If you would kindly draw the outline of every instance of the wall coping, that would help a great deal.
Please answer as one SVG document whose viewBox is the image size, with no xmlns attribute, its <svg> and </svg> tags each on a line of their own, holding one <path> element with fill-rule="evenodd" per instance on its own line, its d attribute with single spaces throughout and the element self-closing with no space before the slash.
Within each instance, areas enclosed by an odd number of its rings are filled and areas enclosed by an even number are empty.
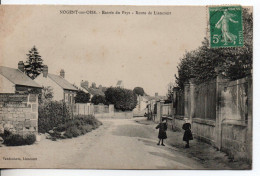
<svg viewBox="0 0 260 176">
<path fill-rule="evenodd" d="M 223 124 L 221 125 L 229 125 L 238 126 L 247 127 L 247 124 L 245 122 L 239 121 L 226 121 L 221 123 Z"/>
<path fill-rule="evenodd" d="M 216 123 L 216 121 L 212 120 L 197 118 L 193 118 L 192 121 L 193 123 L 197 123 L 206 125 L 213 126 L 215 127 Z"/>
<path fill-rule="evenodd" d="M 183 120 L 184 118 L 184 116 L 180 115 L 174 115 L 174 118 L 179 120 Z"/>
</svg>

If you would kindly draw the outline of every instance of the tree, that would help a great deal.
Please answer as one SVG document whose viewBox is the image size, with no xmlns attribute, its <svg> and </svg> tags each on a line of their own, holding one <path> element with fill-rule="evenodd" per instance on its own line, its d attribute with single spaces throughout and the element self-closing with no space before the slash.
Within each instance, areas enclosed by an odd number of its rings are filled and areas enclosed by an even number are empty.
<svg viewBox="0 0 260 176">
<path fill-rule="evenodd" d="M 107 104 L 105 96 L 99 95 L 94 95 L 91 100 L 91 102 L 95 105 L 102 104 L 100 103 L 104 104 Z"/>
<path fill-rule="evenodd" d="M 144 94 L 145 93 L 143 88 L 141 87 L 135 87 L 133 90 L 133 92 L 137 95 L 143 96 Z"/>
<path fill-rule="evenodd" d="M 88 103 L 90 98 L 90 94 L 83 92 L 85 91 L 80 90 L 78 91 L 77 92 L 77 93 L 75 97 L 75 102 L 78 103 Z"/>
<path fill-rule="evenodd" d="M 48 86 L 47 87 L 43 87 L 41 94 L 41 96 L 39 98 L 39 102 L 42 103 L 48 102 L 52 100 L 53 96 L 53 91 L 52 87 Z"/>
<path fill-rule="evenodd" d="M 34 45 L 33 48 L 28 52 L 30 53 L 25 55 L 27 55 L 27 61 L 25 63 L 25 72 L 31 79 L 35 79 L 42 71 L 43 67 L 43 61 L 36 47 Z"/>
<path fill-rule="evenodd" d="M 209 48 L 209 41 L 205 38 L 200 47 L 194 51 L 186 52 L 180 61 L 177 67 L 178 69 L 178 76 L 175 75 L 176 81 L 177 86 L 182 89 L 184 88 L 184 83 L 188 81 L 190 78 L 194 78 L 194 82 L 198 84 L 216 78 L 217 74 L 220 74 L 227 79 L 234 80 L 242 78 L 250 74 L 252 67 L 252 56 L 253 48 L 252 50 L 253 34 L 253 19 L 252 14 L 247 9 L 243 9 L 244 41 L 244 47 L 238 47 L 216 48 Z"/>
<path fill-rule="evenodd" d="M 130 111 L 134 109 L 136 107 L 137 103 L 137 97 L 135 93 L 132 90 L 120 88 L 118 87 L 115 88 L 111 87 L 105 91 L 105 95 L 106 101 L 110 104 L 114 104 L 115 108 L 119 110 L 126 111 Z"/>
</svg>

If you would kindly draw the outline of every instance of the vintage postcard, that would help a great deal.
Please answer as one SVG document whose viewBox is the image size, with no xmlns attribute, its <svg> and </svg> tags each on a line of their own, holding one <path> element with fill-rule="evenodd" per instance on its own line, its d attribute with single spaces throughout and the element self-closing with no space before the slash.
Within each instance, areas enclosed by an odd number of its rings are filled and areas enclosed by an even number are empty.
<svg viewBox="0 0 260 176">
<path fill-rule="evenodd" d="M 212 6 L 132 6 L 24 5 L 1 5 L 0 10 L 0 168 L 55 168 L 78 169 L 150 169 L 191 170 L 252 170 L 252 107 L 253 29 L 253 7 L 234 5 Z"/>
</svg>

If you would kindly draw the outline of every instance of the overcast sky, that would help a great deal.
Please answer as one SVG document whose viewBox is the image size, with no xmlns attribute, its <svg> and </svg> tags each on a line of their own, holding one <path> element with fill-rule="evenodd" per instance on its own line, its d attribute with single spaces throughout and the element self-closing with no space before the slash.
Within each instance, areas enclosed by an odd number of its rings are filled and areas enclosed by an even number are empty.
<svg viewBox="0 0 260 176">
<path fill-rule="evenodd" d="M 21 60 L 26 61 L 26 55 L 33 45 L 37 47 L 44 62 L 49 68 L 49 73 L 59 74 L 60 69 L 64 69 L 66 79 L 72 83 L 79 85 L 81 80 L 85 80 L 106 86 L 115 86 L 117 80 L 123 80 L 125 88 L 132 89 L 137 86 L 143 87 L 146 92 L 151 95 L 158 91 L 160 95 L 165 95 L 167 91 L 167 84 L 174 80 L 174 76 L 177 72 L 177 64 L 180 58 L 185 52 L 185 50 L 189 51 L 197 48 L 206 35 L 207 11 L 206 7 L 125 7 L 119 6 L 111 8 L 101 6 L 97 7 L 81 6 L 22 6 L 6 7 L 0 6 L 0 65 L 17 68 L 17 63 Z M 142 15 L 61 15 L 59 11 L 63 9 L 86 10 L 97 10 L 97 12 L 114 10 L 123 11 L 158 11 L 171 12 L 171 15 L 156 16 Z"/>
</svg>

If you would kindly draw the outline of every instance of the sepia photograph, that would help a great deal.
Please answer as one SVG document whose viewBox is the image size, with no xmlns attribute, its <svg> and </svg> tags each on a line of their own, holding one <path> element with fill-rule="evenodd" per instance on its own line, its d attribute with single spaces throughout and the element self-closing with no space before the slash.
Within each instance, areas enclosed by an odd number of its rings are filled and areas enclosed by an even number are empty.
<svg viewBox="0 0 260 176">
<path fill-rule="evenodd" d="M 236 5 L 165 6 L 57 5 L 0 5 L 0 169 L 61 169 L 176 170 L 252 170 L 253 104 L 253 7 Z"/>
</svg>

